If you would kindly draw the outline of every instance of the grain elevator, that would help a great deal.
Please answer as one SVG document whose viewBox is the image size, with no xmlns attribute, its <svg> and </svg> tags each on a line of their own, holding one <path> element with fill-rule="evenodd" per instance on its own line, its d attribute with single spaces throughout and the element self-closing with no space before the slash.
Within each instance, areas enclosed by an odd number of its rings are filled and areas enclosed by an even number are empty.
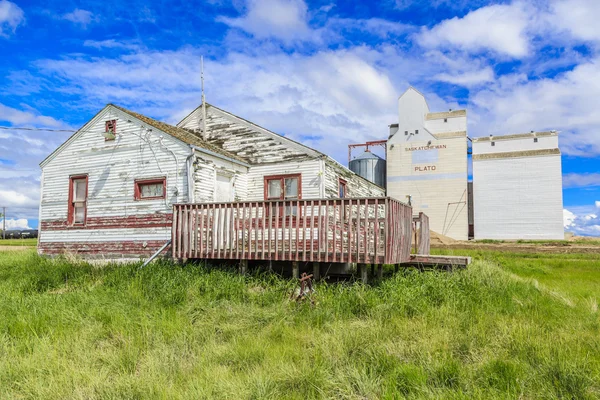
<svg viewBox="0 0 600 400">
<path fill-rule="evenodd" d="M 475 234 L 475 239 L 564 239 L 562 189 L 561 156 L 558 144 L 558 132 L 553 131 L 473 138 L 473 186 Z"/>
<path fill-rule="evenodd" d="M 390 125 L 390 133 L 387 143 L 387 195 L 406 202 L 410 199 L 414 213 L 423 212 L 429 216 L 431 230 L 458 240 L 468 240 L 468 193 L 467 189 L 468 173 L 467 150 L 467 121 L 466 110 L 451 110 L 444 112 L 431 112 L 423 95 L 411 87 L 398 99 L 398 123 Z"/>
</svg>

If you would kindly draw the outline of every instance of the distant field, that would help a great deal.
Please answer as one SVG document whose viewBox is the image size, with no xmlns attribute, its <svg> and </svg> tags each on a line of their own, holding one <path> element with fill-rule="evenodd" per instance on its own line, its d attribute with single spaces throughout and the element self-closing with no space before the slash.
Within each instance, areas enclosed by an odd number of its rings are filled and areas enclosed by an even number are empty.
<svg viewBox="0 0 600 400">
<path fill-rule="evenodd" d="M 37 238 L 17 239 L 1 239 L 1 235 L 0 238 L 0 246 L 37 246 Z"/>
<path fill-rule="evenodd" d="M 311 399 L 316 398 L 366 399 L 393 398 L 477 399 L 510 398 L 541 399 L 595 399 L 600 397 L 600 323 L 597 305 L 600 265 L 589 255 L 564 254 L 536 257 L 494 252 L 473 251 L 474 262 L 467 270 L 450 273 L 403 271 L 369 287 L 356 282 L 316 285 L 315 305 L 288 300 L 296 283 L 267 274 L 242 276 L 232 271 L 198 265 L 154 264 L 140 271 L 136 266 L 109 266 L 101 268 L 73 261 L 43 259 L 32 251 L 0 254 L 0 398 L 86 399 L 123 398 Z"/>
</svg>

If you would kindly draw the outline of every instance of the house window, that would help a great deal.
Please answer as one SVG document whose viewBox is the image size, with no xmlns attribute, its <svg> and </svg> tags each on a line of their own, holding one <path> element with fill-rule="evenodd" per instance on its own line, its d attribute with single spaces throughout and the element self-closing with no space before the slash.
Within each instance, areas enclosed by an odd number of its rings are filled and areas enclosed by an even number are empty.
<svg viewBox="0 0 600 400">
<path fill-rule="evenodd" d="M 342 180 L 340 177 L 338 186 L 339 198 L 345 198 L 347 194 L 347 181 L 343 179 Z"/>
<path fill-rule="evenodd" d="M 419 130 L 415 130 L 415 134 L 419 134 Z"/>
<path fill-rule="evenodd" d="M 534 138 L 533 142 L 534 140 L 534 143 L 537 143 L 538 142 L 538 138 Z"/>
<path fill-rule="evenodd" d="M 84 225 L 87 217 L 87 197 L 88 179 L 87 175 L 82 175 L 78 176 L 74 176 L 70 177 L 69 192 L 69 199 L 68 222 L 71 225 Z"/>
<path fill-rule="evenodd" d="M 163 177 L 159 178 L 151 179 L 141 179 L 135 181 L 134 196 L 135 200 L 141 200 L 164 199 L 166 196 L 166 179 Z"/>
<path fill-rule="evenodd" d="M 295 174 L 293 175 L 289 175 L 269 176 L 265 177 L 265 200 L 294 200 L 301 199 L 301 174 Z M 280 215 L 287 216 L 291 215 L 297 217 L 298 211 L 296 206 L 286 206 L 285 213 L 283 214 L 280 208 Z"/>
<path fill-rule="evenodd" d="M 114 140 L 116 136 L 116 120 L 110 120 L 105 122 L 105 131 L 107 134 L 105 138 L 105 140 Z M 113 135 L 109 135 L 109 134 L 109 133 Z"/>
</svg>

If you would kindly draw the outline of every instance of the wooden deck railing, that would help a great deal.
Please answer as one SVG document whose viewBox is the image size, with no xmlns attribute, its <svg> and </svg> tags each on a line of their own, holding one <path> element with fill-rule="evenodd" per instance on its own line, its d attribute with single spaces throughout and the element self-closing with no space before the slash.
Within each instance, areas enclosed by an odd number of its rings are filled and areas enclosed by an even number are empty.
<svg viewBox="0 0 600 400">
<path fill-rule="evenodd" d="M 391 198 L 359 198 L 355 199 L 334 199 L 186 204 L 174 204 L 172 239 L 172 257 L 179 259 L 220 259 L 296 261 L 385 264 L 397 264 L 408 261 L 410 256 L 412 225 L 412 208 Z"/>
<path fill-rule="evenodd" d="M 413 217 L 413 227 L 415 239 L 414 242 L 414 249 L 416 254 L 425 255 L 430 255 L 430 236 L 429 219 L 427 215 L 422 212 L 420 212 L 418 216 Z"/>
</svg>

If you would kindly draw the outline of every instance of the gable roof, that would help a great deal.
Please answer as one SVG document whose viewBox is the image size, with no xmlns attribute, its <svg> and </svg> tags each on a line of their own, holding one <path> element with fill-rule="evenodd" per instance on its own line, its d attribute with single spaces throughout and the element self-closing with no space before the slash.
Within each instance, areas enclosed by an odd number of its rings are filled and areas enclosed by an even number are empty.
<svg viewBox="0 0 600 400">
<path fill-rule="evenodd" d="M 255 149 L 249 152 L 247 147 L 244 147 L 244 142 L 253 134 L 257 134 L 263 137 L 264 141 L 261 145 L 263 150 L 268 148 L 274 151 L 286 150 L 279 154 L 283 157 L 274 162 L 297 160 L 304 158 L 310 158 L 327 157 L 327 155 L 317 150 L 307 146 L 290 138 L 274 132 L 211 104 L 206 103 L 207 115 L 207 140 L 222 148 L 228 148 L 228 151 L 233 152 L 243 157 L 245 154 L 251 164 L 264 163 L 265 161 L 258 157 Z M 176 125 L 181 126 L 186 124 L 194 118 L 194 114 L 202 109 L 202 104 L 193 110 Z M 233 146 L 233 137 L 237 135 L 241 139 L 236 144 L 240 146 L 238 149 Z M 212 121 L 216 117 L 223 118 L 229 122 L 226 123 Z M 272 143 L 276 143 L 280 147 L 270 147 L 275 145 Z M 259 145 L 255 141 L 254 146 Z M 289 153 L 284 156 L 285 152 Z"/>
<path fill-rule="evenodd" d="M 69 143 L 86 131 L 86 127 L 95 120 L 107 110 L 113 108 L 139 120 L 141 122 L 150 126 L 187 144 L 202 148 L 218 156 L 220 155 L 246 164 L 247 162 L 244 158 L 227 151 L 220 147 L 205 141 L 194 132 L 183 128 L 176 127 L 132 111 L 117 105 L 109 103 L 97 113 L 92 118 L 42 161 L 39 165 L 42 167 L 61 151 Z"/>
<path fill-rule="evenodd" d="M 205 149 L 239 161 L 246 162 L 247 160 L 218 146 L 215 145 L 204 140 L 196 133 L 190 130 L 178 127 L 162 122 L 113 104 L 108 104 L 111 106 L 128 114 L 153 127 L 182 141 L 188 144 L 204 148 Z"/>
</svg>

